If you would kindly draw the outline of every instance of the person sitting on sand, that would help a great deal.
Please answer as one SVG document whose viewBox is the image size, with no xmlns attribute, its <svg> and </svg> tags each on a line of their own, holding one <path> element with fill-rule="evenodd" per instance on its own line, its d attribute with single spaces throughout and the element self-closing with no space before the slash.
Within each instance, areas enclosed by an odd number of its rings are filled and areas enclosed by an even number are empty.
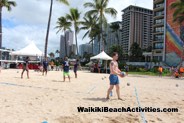
<svg viewBox="0 0 184 123">
<path fill-rule="evenodd" d="M 21 74 L 21 78 L 23 78 L 24 71 L 28 72 L 27 73 L 27 77 L 29 80 L 29 67 L 28 69 L 29 59 L 30 61 L 29 57 L 27 57 L 24 59 L 23 66 L 23 70 Z"/>
<path fill-rule="evenodd" d="M 46 76 L 47 74 L 48 68 L 48 64 L 47 57 L 43 62 L 43 71 L 42 75 L 44 75 L 44 72 Z"/>
<path fill-rule="evenodd" d="M 118 53 L 116 52 L 114 52 L 112 56 L 113 59 L 110 63 L 110 74 L 109 78 L 110 82 L 110 86 L 107 92 L 107 99 L 109 99 L 109 95 L 112 90 L 114 87 L 115 85 L 116 87 L 116 92 L 119 100 L 123 100 L 120 98 L 120 91 L 119 82 L 118 75 L 121 77 L 123 77 L 120 70 L 119 70 L 117 61 L 118 59 Z"/>
<path fill-rule="evenodd" d="M 69 83 L 70 82 L 70 78 L 69 71 L 70 67 L 69 69 L 69 62 L 67 57 L 65 57 L 65 61 L 63 63 L 63 80 L 65 83 L 65 79 L 67 75 L 69 79 Z"/>
</svg>

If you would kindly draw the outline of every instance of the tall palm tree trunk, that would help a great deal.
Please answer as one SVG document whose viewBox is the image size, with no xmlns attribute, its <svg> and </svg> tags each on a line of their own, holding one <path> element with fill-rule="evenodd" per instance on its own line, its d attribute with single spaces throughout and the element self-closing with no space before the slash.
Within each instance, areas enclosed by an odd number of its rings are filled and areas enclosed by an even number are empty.
<svg viewBox="0 0 184 123">
<path fill-rule="evenodd" d="M 65 54 L 66 58 L 68 55 L 67 51 L 68 49 L 67 48 L 67 44 L 66 35 L 66 31 L 64 31 L 65 44 Z"/>
<path fill-rule="evenodd" d="M 77 35 L 77 29 L 76 28 L 77 28 L 75 24 L 75 35 L 76 46 L 77 52 L 77 56 L 79 56 L 78 46 Z"/>
<path fill-rule="evenodd" d="M 101 45 L 100 48 L 101 46 L 100 51 L 100 52 L 104 50 L 104 46 L 103 35 L 103 28 L 102 17 L 102 13 L 100 16 L 101 20 L 100 24 L 101 28 L 100 26 L 101 30 L 101 36 L 100 40 L 101 44 L 100 42 Z"/>
<path fill-rule="evenodd" d="M 0 7 L 0 49 L 2 48 L 2 7 Z M 0 50 L 0 59 L 1 60 L 2 59 L 2 55 Z M 0 64 L 1 66 L 1 61 Z"/>
<path fill-rule="evenodd" d="M 99 54 L 101 51 L 100 52 L 101 47 L 101 43 L 100 39 L 101 37 L 99 33 L 98 37 L 99 49 Z"/>
<path fill-rule="evenodd" d="M 49 33 L 51 20 L 52 13 L 53 1 L 54 0 L 51 0 L 50 9 L 48 22 L 46 35 L 45 44 L 45 49 L 44 54 L 45 52 L 44 57 L 47 58 L 47 51 L 48 43 Z"/>
<path fill-rule="evenodd" d="M 93 46 L 94 40 L 93 38 L 92 43 L 92 54 L 93 56 L 94 44 Z"/>
</svg>

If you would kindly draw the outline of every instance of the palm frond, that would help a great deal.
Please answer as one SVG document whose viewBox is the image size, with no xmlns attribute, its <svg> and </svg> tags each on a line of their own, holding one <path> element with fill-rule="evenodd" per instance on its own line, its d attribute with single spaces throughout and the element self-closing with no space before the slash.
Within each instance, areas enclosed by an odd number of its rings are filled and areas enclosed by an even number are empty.
<svg viewBox="0 0 184 123">
<path fill-rule="evenodd" d="M 109 14 L 115 18 L 117 14 L 117 11 L 113 8 L 106 8 L 105 11 L 106 14 Z"/>
<path fill-rule="evenodd" d="M 91 2 L 88 2 L 83 5 L 85 8 L 90 7 L 91 8 L 95 8 L 95 4 Z"/>
<path fill-rule="evenodd" d="M 82 39 L 83 39 L 90 33 L 89 29 L 84 35 Z"/>
<path fill-rule="evenodd" d="M 69 4 L 68 0 L 56 0 L 67 5 L 69 5 Z"/>
<path fill-rule="evenodd" d="M 94 9 L 95 10 L 91 10 L 85 13 L 85 16 L 98 16 L 98 10 Z"/>
<path fill-rule="evenodd" d="M 6 7 L 8 11 L 11 11 L 12 10 L 12 6 L 15 7 L 17 5 L 15 1 L 13 1 L 3 0 L 2 2 L 1 0 L 1 5 L 2 7 Z"/>
</svg>

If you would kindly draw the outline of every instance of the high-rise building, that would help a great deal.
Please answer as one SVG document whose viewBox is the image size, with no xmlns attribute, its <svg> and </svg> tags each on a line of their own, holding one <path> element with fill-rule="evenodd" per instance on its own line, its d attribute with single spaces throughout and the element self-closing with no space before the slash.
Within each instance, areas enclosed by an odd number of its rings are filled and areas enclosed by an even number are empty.
<svg viewBox="0 0 184 123">
<path fill-rule="evenodd" d="M 153 11 L 154 11 L 154 15 L 153 20 L 154 18 L 153 29 L 153 44 L 152 42 L 153 48 L 153 59 L 155 59 L 159 61 L 164 61 L 164 41 L 165 33 L 164 35 L 165 26 L 165 22 L 164 24 L 165 19 L 165 15 L 164 17 L 165 11 L 165 4 L 164 0 L 154 0 Z"/>
<path fill-rule="evenodd" d="M 61 34 L 60 41 L 60 57 L 63 58 L 66 56 L 66 52 L 65 47 L 68 45 L 65 45 L 65 37 L 62 35 Z"/>
<path fill-rule="evenodd" d="M 61 53 L 60 51 L 60 57 L 63 58 L 67 55 L 68 56 L 70 56 L 72 53 L 72 55 L 76 55 L 76 45 L 73 44 L 74 35 L 72 31 L 66 31 L 65 36 L 61 35 L 60 42 L 60 49 Z"/>
<path fill-rule="evenodd" d="M 74 35 L 73 31 L 66 31 L 65 36 L 66 36 L 66 40 L 69 44 L 70 46 L 74 43 L 73 38 L 74 40 Z"/>
<path fill-rule="evenodd" d="M 149 48 L 147 47 L 151 46 L 152 38 L 152 33 L 153 15 L 153 11 L 149 9 L 144 8 L 136 6 L 133 6 L 131 5 L 123 10 L 122 9 L 123 14 L 122 15 L 122 37 L 121 45 L 125 54 L 129 54 L 129 51 L 131 46 L 134 42 L 138 43 L 141 48 L 144 49 Z"/>
<path fill-rule="evenodd" d="M 81 44 L 79 47 L 79 53 L 82 57 L 86 51 L 87 54 L 88 53 L 92 53 L 92 48 L 91 44 L 87 44 L 89 43 L 85 44 Z"/>
<path fill-rule="evenodd" d="M 163 62 L 170 66 L 176 66 L 180 64 L 182 62 L 183 58 L 183 50 L 184 42 L 183 44 L 184 38 L 183 39 L 184 30 L 184 25 L 180 25 L 176 23 L 173 22 L 173 17 L 174 9 L 171 9 L 170 6 L 172 3 L 178 1 L 176 0 L 154 0 L 153 9 L 154 13 L 153 36 L 153 52 L 152 50 L 153 59 Z"/>
</svg>

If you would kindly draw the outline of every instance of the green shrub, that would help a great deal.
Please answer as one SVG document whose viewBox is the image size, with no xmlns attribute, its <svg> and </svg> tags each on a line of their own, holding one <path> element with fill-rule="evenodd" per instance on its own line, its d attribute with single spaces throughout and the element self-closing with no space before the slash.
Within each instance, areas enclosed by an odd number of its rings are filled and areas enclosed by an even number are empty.
<svg viewBox="0 0 184 123">
<path fill-rule="evenodd" d="M 148 71 L 143 68 L 138 68 L 138 72 L 145 72 Z"/>
</svg>

